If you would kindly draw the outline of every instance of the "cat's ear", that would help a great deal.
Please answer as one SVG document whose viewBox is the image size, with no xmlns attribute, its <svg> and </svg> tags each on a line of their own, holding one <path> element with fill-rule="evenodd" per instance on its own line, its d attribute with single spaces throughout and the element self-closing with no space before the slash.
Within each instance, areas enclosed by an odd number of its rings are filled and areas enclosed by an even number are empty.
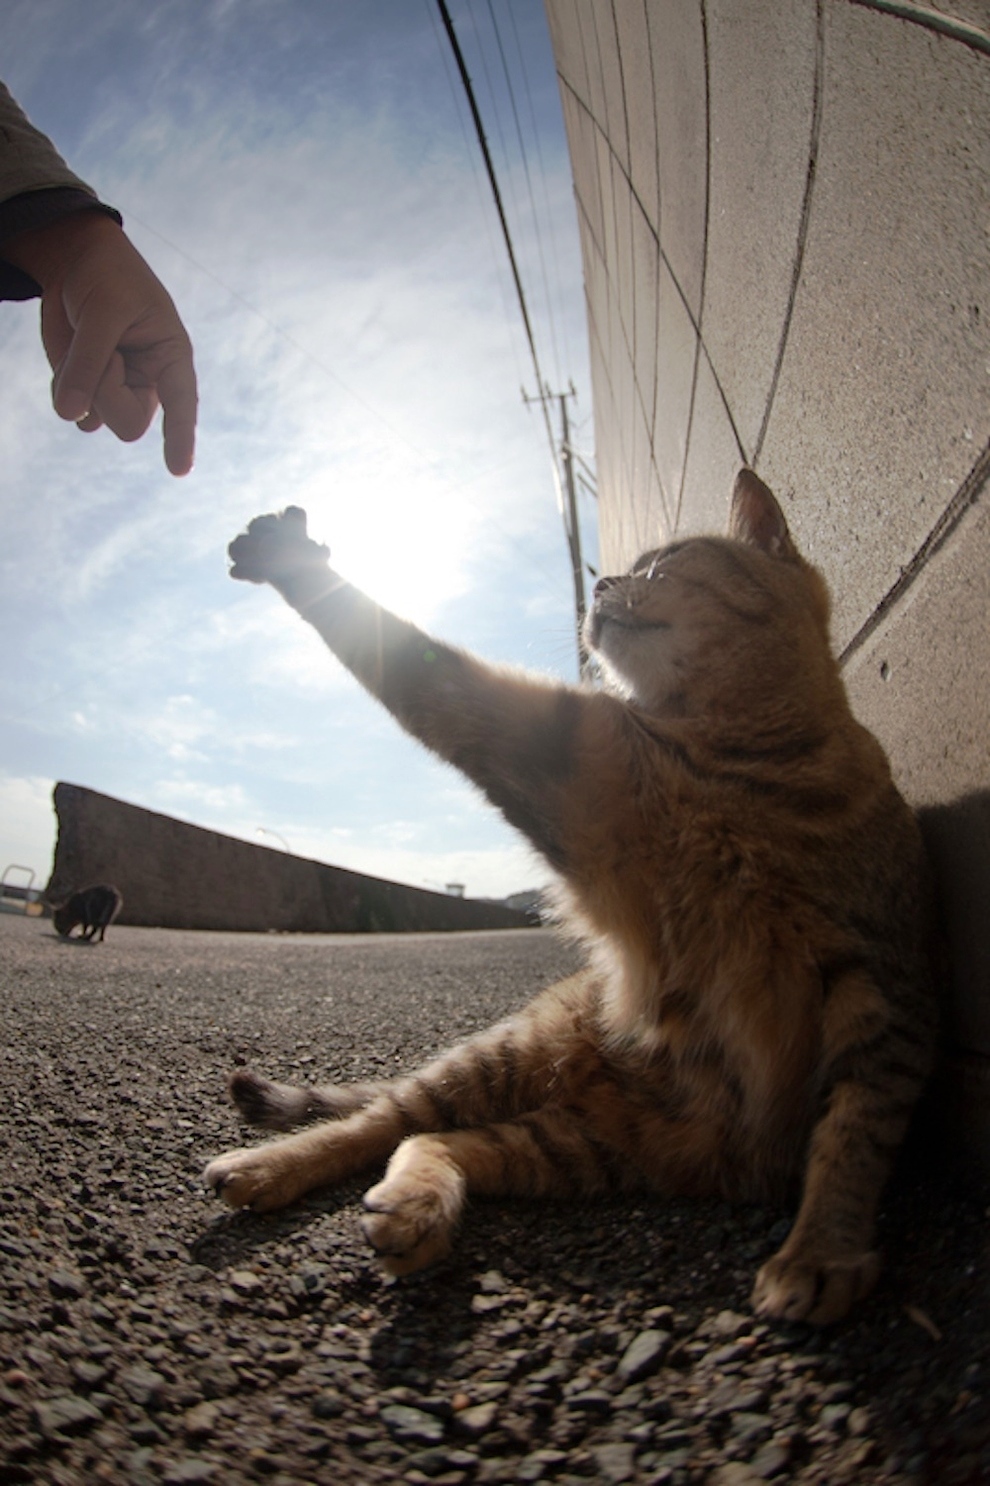
<svg viewBox="0 0 990 1486">
<path fill-rule="evenodd" d="M 793 543 L 782 511 L 772 492 L 753 470 L 744 467 L 737 476 L 732 493 L 729 527 L 729 535 L 736 540 L 754 546 L 771 555 L 793 560 L 798 558 L 797 550 Z"/>
</svg>

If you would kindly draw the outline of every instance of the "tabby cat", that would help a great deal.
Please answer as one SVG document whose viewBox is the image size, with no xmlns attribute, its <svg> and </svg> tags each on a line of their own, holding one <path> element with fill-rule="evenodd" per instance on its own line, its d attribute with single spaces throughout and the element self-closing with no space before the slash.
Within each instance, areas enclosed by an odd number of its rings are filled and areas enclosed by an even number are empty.
<svg viewBox="0 0 990 1486">
<path fill-rule="evenodd" d="M 231 545 L 232 577 L 274 586 L 408 731 L 471 778 L 555 869 L 564 923 L 588 946 L 587 969 L 538 995 L 525 1009 L 405 1078 L 353 1086 L 293 1087 L 242 1069 L 231 1078 L 231 1094 L 248 1123 L 281 1131 L 319 1120 L 297 1134 L 218 1157 L 205 1179 L 232 1207 L 268 1211 L 388 1159 L 385 1177 L 365 1194 L 364 1232 L 391 1274 L 413 1272 L 447 1254 L 468 1194 L 565 1198 L 639 1189 L 761 1202 L 801 1190 L 799 1213 L 783 1248 L 758 1271 L 752 1302 L 762 1316 L 830 1323 L 845 1314 L 878 1277 L 873 1228 L 882 1187 L 930 1065 L 935 1032 L 927 937 L 930 914 L 921 838 L 876 740 L 853 719 L 828 641 L 829 600 L 823 577 L 798 554 L 774 496 L 751 470 L 741 471 L 733 493 L 729 536 L 681 539 L 641 557 L 627 574 L 598 581 L 584 634 L 605 678 L 605 689 L 576 688 L 495 668 L 431 638 L 377 605 L 333 572 L 298 508 L 257 518 Z"/>
</svg>

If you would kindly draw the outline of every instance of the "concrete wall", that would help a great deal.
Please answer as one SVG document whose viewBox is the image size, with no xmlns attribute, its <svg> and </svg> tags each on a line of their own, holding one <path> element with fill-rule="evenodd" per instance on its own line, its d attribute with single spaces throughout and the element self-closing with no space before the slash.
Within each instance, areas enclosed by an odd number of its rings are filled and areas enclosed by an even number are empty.
<svg viewBox="0 0 990 1486">
<path fill-rule="evenodd" d="M 883 740 L 908 799 L 921 807 L 945 893 L 955 966 L 952 1027 L 959 1051 L 956 1074 L 990 1153 L 990 617 L 990 363 L 987 212 L 990 195 L 990 0 L 932 0 L 925 6 L 872 0 L 546 0 L 571 150 L 583 250 L 594 389 L 603 566 L 609 572 L 676 532 L 723 529 L 732 480 L 741 463 L 752 464 L 778 493 L 801 549 L 827 573 L 835 598 L 834 640 L 857 713 Z"/>
<path fill-rule="evenodd" d="M 498 905 L 422 890 L 369 877 L 224 836 L 71 784 L 58 783 L 53 794 L 59 826 L 54 865 L 46 896 L 56 903 L 80 887 L 102 882 L 117 885 L 125 900 L 119 922 L 172 928 L 302 932 L 435 931 L 524 927 L 529 921 L 523 914 Z"/>
</svg>

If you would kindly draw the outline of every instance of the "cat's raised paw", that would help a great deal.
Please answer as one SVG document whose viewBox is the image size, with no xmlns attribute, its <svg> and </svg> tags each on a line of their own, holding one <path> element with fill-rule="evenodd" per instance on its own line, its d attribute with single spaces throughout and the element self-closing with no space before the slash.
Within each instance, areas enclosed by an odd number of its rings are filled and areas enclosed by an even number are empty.
<svg viewBox="0 0 990 1486">
<path fill-rule="evenodd" d="M 281 513 L 261 515 L 251 520 L 246 531 L 238 536 L 229 544 L 228 553 L 231 563 L 230 576 L 235 579 L 257 583 L 276 582 L 290 577 L 307 568 L 325 566 L 329 556 L 329 549 L 308 537 L 305 510 L 291 505 Z"/>
<path fill-rule="evenodd" d="M 210 1162 L 203 1173 L 207 1185 L 230 1206 L 237 1209 L 246 1208 L 258 1213 L 273 1211 L 288 1205 L 301 1195 L 306 1189 L 292 1163 L 279 1156 L 277 1142 L 270 1145 L 232 1150 Z"/>
<path fill-rule="evenodd" d="M 805 1321 L 819 1325 L 828 1325 L 842 1319 L 857 1302 L 866 1296 L 876 1283 L 880 1270 L 879 1256 L 873 1252 L 830 1260 L 792 1257 L 781 1252 L 769 1260 L 758 1272 L 752 1295 L 753 1310 L 761 1317 L 788 1322 Z"/>
</svg>

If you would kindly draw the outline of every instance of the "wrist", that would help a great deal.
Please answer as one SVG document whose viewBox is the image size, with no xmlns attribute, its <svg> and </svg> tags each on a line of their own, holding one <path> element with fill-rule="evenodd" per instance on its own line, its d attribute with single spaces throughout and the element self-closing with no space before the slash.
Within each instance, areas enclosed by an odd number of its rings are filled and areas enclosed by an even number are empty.
<svg viewBox="0 0 990 1486">
<path fill-rule="evenodd" d="M 290 606 L 302 613 L 350 586 L 330 567 L 328 562 L 310 564 L 280 578 L 269 580 Z"/>
<path fill-rule="evenodd" d="M 110 212 L 94 200 L 93 205 L 74 210 L 56 220 L 14 235 L 3 244 L 2 255 L 4 260 L 29 275 L 45 291 L 64 274 L 67 266 L 92 247 L 101 243 L 115 242 L 123 236 L 122 229 Z"/>
</svg>

